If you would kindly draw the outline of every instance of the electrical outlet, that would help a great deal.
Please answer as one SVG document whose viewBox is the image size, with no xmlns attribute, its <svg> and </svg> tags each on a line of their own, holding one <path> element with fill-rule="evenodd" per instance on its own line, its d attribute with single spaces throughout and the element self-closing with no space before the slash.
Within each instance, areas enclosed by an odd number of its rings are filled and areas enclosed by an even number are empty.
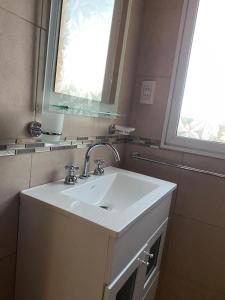
<svg viewBox="0 0 225 300">
<path fill-rule="evenodd" d="M 141 92 L 140 103 L 143 104 L 153 104 L 154 102 L 154 95 L 155 91 L 156 83 L 155 81 L 143 81 L 142 83 Z"/>
</svg>

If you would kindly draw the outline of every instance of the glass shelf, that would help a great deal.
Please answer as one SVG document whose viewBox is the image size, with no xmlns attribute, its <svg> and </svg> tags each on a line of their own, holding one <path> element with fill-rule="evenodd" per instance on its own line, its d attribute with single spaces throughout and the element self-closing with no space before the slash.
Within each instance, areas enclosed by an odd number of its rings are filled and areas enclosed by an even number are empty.
<svg viewBox="0 0 225 300">
<path fill-rule="evenodd" d="M 74 114 L 82 116 L 98 117 L 111 118 L 121 117 L 125 117 L 125 115 L 110 111 L 102 111 L 95 107 L 96 108 L 90 107 L 88 107 L 84 105 L 82 107 L 78 105 L 73 106 L 69 106 L 66 104 L 49 104 L 49 108 L 48 111 L 53 112 L 68 114 Z"/>
</svg>

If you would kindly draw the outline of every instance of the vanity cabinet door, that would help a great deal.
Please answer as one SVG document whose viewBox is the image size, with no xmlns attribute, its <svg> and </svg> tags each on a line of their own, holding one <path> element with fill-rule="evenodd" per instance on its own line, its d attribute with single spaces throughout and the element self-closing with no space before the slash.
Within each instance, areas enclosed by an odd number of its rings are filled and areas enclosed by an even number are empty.
<svg viewBox="0 0 225 300">
<path fill-rule="evenodd" d="M 159 272 L 155 277 L 151 285 L 147 291 L 145 295 L 142 299 L 143 300 L 154 300 L 156 295 L 158 282 L 159 278 Z"/>
<path fill-rule="evenodd" d="M 140 281 L 142 282 L 142 297 L 145 297 L 144 296 L 150 288 L 153 282 L 158 275 L 160 267 L 161 260 L 166 233 L 167 225 L 167 221 L 165 221 L 158 229 L 149 240 L 148 243 L 147 241 L 148 246 L 145 251 L 145 256 L 144 261 L 148 263 L 145 263 L 141 264 L 141 272 L 140 277 L 141 277 Z"/>
<path fill-rule="evenodd" d="M 138 269 L 137 267 L 128 279 L 120 289 L 117 293 L 116 296 L 116 300 L 132 300 L 134 298 L 135 290 L 136 281 L 138 277 Z"/>
<path fill-rule="evenodd" d="M 111 284 L 106 286 L 104 294 L 104 300 L 140 300 L 142 296 L 142 281 L 141 283 L 142 277 L 142 262 L 145 258 L 145 252 L 148 246 L 147 243 L 137 254 Z"/>
<path fill-rule="evenodd" d="M 115 278 L 113 282 L 105 287 L 104 300 L 142 300 L 148 291 L 150 291 L 152 285 L 158 275 L 165 238 L 167 225 L 167 219 L 156 231 L 149 239 L 145 245 L 141 249 L 118 276 Z"/>
</svg>

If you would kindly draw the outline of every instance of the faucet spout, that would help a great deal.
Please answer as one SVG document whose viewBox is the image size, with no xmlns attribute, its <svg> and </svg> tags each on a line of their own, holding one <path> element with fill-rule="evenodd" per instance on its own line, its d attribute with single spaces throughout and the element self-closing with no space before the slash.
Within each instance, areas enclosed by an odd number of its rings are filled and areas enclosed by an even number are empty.
<svg viewBox="0 0 225 300">
<path fill-rule="evenodd" d="M 118 151 L 115 147 L 108 143 L 105 143 L 105 145 L 113 151 L 115 159 L 116 162 L 120 162 L 120 156 Z"/>
<path fill-rule="evenodd" d="M 92 150 L 98 147 L 105 147 L 112 150 L 114 154 L 115 160 L 117 162 L 121 161 L 120 160 L 120 156 L 119 153 L 115 147 L 111 144 L 104 142 L 100 142 L 102 143 L 97 143 L 90 146 L 87 150 L 85 156 L 84 167 L 82 175 L 81 174 L 80 178 L 86 178 L 90 176 L 89 173 L 90 153 L 91 155 Z"/>
</svg>

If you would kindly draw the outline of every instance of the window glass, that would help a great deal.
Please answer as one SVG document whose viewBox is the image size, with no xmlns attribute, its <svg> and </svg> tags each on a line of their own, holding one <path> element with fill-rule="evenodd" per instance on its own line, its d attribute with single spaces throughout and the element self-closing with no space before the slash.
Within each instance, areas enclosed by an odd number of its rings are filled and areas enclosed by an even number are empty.
<svg viewBox="0 0 225 300">
<path fill-rule="evenodd" d="M 208 141 L 221 142 L 225 143 L 225 19 L 224 15 L 225 9 L 225 0 L 202 0 L 199 5 L 197 18 L 190 57 L 183 97 L 182 106 L 177 131 L 177 136 L 185 137 Z"/>
</svg>

